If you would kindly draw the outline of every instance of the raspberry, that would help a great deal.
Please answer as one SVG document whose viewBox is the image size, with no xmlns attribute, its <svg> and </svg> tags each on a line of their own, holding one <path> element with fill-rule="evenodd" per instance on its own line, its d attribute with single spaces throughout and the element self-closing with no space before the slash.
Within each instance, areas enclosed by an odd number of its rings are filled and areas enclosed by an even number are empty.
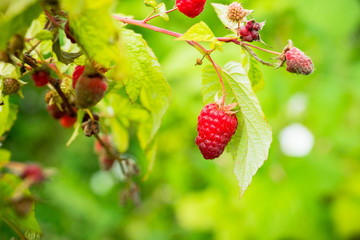
<svg viewBox="0 0 360 240">
<path fill-rule="evenodd" d="M 114 159 L 114 158 L 110 156 L 104 155 L 99 158 L 99 162 L 101 169 L 106 170 L 104 171 L 109 170 L 110 170 L 114 163 L 116 159 Z"/>
<path fill-rule="evenodd" d="M 258 31 L 254 30 L 251 31 L 251 35 L 253 39 L 253 40 L 257 40 L 259 38 L 259 34 Z"/>
<path fill-rule="evenodd" d="M 56 119 L 59 119 L 66 115 L 66 111 L 62 110 L 64 111 L 60 110 L 60 109 L 56 104 L 52 104 L 47 107 L 47 110 L 52 117 Z"/>
<path fill-rule="evenodd" d="M 32 74 L 32 78 L 34 81 L 35 86 L 40 87 L 45 86 L 48 82 L 49 84 L 49 73 L 43 70 L 38 70 L 40 71 L 36 71 Z"/>
<path fill-rule="evenodd" d="M 259 31 L 261 27 L 259 23 L 258 22 L 254 22 L 253 25 L 252 30 Z"/>
<path fill-rule="evenodd" d="M 308 56 L 306 56 L 304 52 L 293 46 L 290 50 L 285 53 L 286 60 L 287 66 L 287 71 L 294 73 L 306 75 L 308 75 L 312 73 L 314 69 L 314 66 L 311 60 Z"/>
<path fill-rule="evenodd" d="M 80 65 L 76 66 L 72 76 L 73 77 L 73 81 L 72 85 L 75 90 L 75 86 L 79 78 L 83 73 L 85 68 L 85 66 L 81 66 Z"/>
<path fill-rule="evenodd" d="M 242 37 L 248 36 L 250 33 L 250 32 L 246 27 L 242 27 L 242 29 L 241 27 L 239 32 Z"/>
<path fill-rule="evenodd" d="M 245 26 L 246 29 L 250 31 L 253 29 L 253 22 L 252 21 L 248 21 Z"/>
<path fill-rule="evenodd" d="M 105 81 L 105 77 L 99 73 L 95 73 L 93 74 L 88 74 L 90 75 L 85 74 L 81 75 L 76 84 L 75 89 L 75 96 L 76 94 L 75 100 L 78 107 L 83 108 L 88 108 L 93 106 L 97 104 L 104 96 L 108 86 L 106 82 Z"/>
<path fill-rule="evenodd" d="M 11 78 L 7 78 L 3 80 L 3 88 L 2 93 L 5 95 L 10 95 L 15 93 L 19 91 L 20 87 L 20 84 L 18 80 Z"/>
<path fill-rule="evenodd" d="M 24 169 L 21 175 L 22 178 L 25 179 L 31 179 L 34 183 L 38 183 L 44 180 L 45 178 L 45 176 L 40 166 L 32 164 L 33 165 L 27 165 Z"/>
<path fill-rule="evenodd" d="M 206 0 L 176 0 L 176 6 L 177 6 L 179 11 L 189 17 L 193 18 L 197 16 L 203 11 Z"/>
<path fill-rule="evenodd" d="M 210 103 L 203 108 L 198 118 L 198 135 L 195 141 L 199 148 L 202 154 L 205 159 L 213 159 L 219 157 L 222 153 L 234 134 L 237 128 L 238 122 L 237 117 L 231 112 L 227 110 L 229 105 L 222 108 L 217 104 L 213 103 Z"/>
<path fill-rule="evenodd" d="M 237 2 L 234 2 L 230 4 L 228 8 L 227 17 L 233 22 L 240 22 L 247 14 L 247 13 L 241 5 L 241 4 Z"/>
<path fill-rule="evenodd" d="M 65 25 L 65 32 L 66 36 L 72 43 L 76 43 L 76 41 L 73 37 L 69 26 L 69 21 L 67 21 Z"/>
<path fill-rule="evenodd" d="M 251 34 L 248 35 L 244 37 L 243 38 L 244 41 L 251 42 L 253 41 L 253 38 Z"/>
<path fill-rule="evenodd" d="M 60 122 L 63 127 L 68 128 L 72 127 L 75 123 L 77 121 L 77 117 L 72 117 L 68 115 L 64 115 L 66 116 L 61 117 Z"/>
</svg>

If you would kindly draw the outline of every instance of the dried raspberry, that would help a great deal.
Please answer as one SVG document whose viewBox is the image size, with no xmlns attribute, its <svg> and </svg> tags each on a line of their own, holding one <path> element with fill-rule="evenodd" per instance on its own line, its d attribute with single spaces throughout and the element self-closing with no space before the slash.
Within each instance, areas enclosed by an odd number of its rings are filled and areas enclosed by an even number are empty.
<svg viewBox="0 0 360 240">
<path fill-rule="evenodd" d="M 237 128 L 238 122 L 237 117 L 232 113 L 227 110 L 223 110 L 228 106 L 221 108 L 218 104 L 210 103 L 203 108 L 198 118 L 198 135 L 195 141 L 199 148 L 202 154 L 205 159 L 213 159 L 219 157 L 222 153 L 234 134 Z"/>
<path fill-rule="evenodd" d="M 66 36 L 72 43 L 76 43 L 76 41 L 73 37 L 69 26 L 69 21 L 67 21 L 65 25 L 65 32 Z"/>
<path fill-rule="evenodd" d="M 252 21 L 248 21 L 245 26 L 246 29 L 250 31 L 253 29 L 253 22 Z"/>
<path fill-rule="evenodd" d="M 47 110 L 52 117 L 56 119 L 59 119 L 66 115 L 66 111 L 62 110 L 60 110 L 60 109 L 56 104 L 52 104 L 52 105 L 47 106 Z"/>
<path fill-rule="evenodd" d="M 66 116 L 61 117 L 60 122 L 63 127 L 68 128 L 72 127 L 75 123 L 77 121 L 77 117 L 72 117 L 68 115 L 64 115 Z"/>
<path fill-rule="evenodd" d="M 287 66 L 287 71 L 294 73 L 306 75 L 308 75 L 312 73 L 314 69 L 314 66 L 311 60 L 308 56 L 306 56 L 304 52 L 293 46 L 290 50 L 285 53 L 286 60 Z"/>
<path fill-rule="evenodd" d="M 17 56 L 20 56 L 17 54 L 19 54 L 23 51 L 24 45 L 24 39 L 21 35 L 17 34 L 16 34 L 14 35 L 13 35 L 8 44 L 8 49 L 9 53 L 13 54 Z"/>
<path fill-rule="evenodd" d="M 1 62 L 11 63 L 11 59 L 9 53 L 6 51 L 0 51 L 0 62 L 3 61 Z"/>
<path fill-rule="evenodd" d="M 244 37 L 243 38 L 244 41 L 251 42 L 254 40 L 251 34 L 248 35 Z"/>
<path fill-rule="evenodd" d="M 32 164 L 34 165 L 27 165 L 24 169 L 21 175 L 22 178 L 25 179 L 31 179 L 34 183 L 38 183 L 44 180 L 45 178 L 45 176 L 40 166 L 36 165 Z"/>
<path fill-rule="evenodd" d="M 193 18 L 197 16 L 203 11 L 206 0 L 176 0 L 176 6 L 177 6 L 179 11 L 189 17 Z"/>
<path fill-rule="evenodd" d="M 261 28 L 260 23 L 256 22 L 254 22 L 253 25 L 252 30 L 259 31 L 260 29 Z"/>
<path fill-rule="evenodd" d="M 237 2 L 234 2 L 230 4 L 228 8 L 227 17 L 233 22 L 240 22 L 245 16 L 246 18 L 247 13 L 245 9 L 241 6 L 241 4 Z"/>
<path fill-rule="evenodd" d="M 72 76 L 73 77 L 73 81 L 72 85 L 75 90 L 75 88 L 76 84 L 79 78 L 83 73 L 85 68 L 85 66 L 81 66 L 80 65 L 76 66 Z"/>
<path fill-rule="evenodd" d="M 83 108 L 87 108 L 91 107 L 95 105 L 103 98 L 108 87 L 104 76 L 98 73 L 93 73 L 95 74 L 86 75 L 88 74 L 82 74 L 78 80 L 75 87 L 75 93 L 76 95 L 75 100 L 78 107 Z"/>
<path fill-rule="evenodd" d="M 5 95 L 10 95 L 18 92 L 20 88 L 20 84 L 18 80 L 16 79 L 11 78 L 7 78 L 3 80 L 3 86 L 2 93 Z"/>
<path fill-rule="evenodd" d="M 32 74 L 32 78 L 34 81 L 35 86 L 40 87 L 45 86 L 48 82 L 49 84 L 49 73 L 43 70 L 38 70 L 40 71 L 36 71 Z"/>
<path fill-rule="evenodd" d="M 258 31 L 254 30 L 253 31 L 252 29 L 251 34 L 253 40 L 257 40 L 259 38 L 259 34 Z"/>
<path fill-rule="evenodd" d="M 243 28 L 240 28 L 239 34 L 243 37 L 247 36 L 251 33 L 250 32 L 246 27 L 241 27 Z"/>
</svg>

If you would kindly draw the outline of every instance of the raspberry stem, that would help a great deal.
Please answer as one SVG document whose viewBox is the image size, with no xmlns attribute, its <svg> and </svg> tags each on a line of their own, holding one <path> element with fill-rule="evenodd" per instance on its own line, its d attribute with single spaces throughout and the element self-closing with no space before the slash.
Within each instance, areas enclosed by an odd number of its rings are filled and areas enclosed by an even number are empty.
<svg viewBox="0 0 360 240">
<path fill-rule="evenodd" d="M 124 176 L 127 178 L 127 175 L 125 170 L 122 164 L 122 160 L 123 161 L 126 159 L 119 157 L 111 151 L 108 145 L 104 143 L 104 141 L 100 138 L 98 134 L 93 134 L 102 147 L 104 148 L 108 155 L 114 159 L 118 160 L 121 170 Z M 89 112 L 87 108 L 88 113 L 90 113 L 90 110 Z M 89 115 L 91 117 L 92 115 L 93 114 Z"/>
<path fill-rule="evenodd" d="M 210 61 L 215 69 L 220 80 L 222 87 L 223 94 L 222 101 L 222 106 L 225 106 L 225 98 L 226 94 L 225 92 L 225 88 L 222 77 L 220 73 L 218 68 L 220 68 L 220 67 L 216 65 L 212 58 L 211 59 L 210 54 L 208 54 L 207 57 Z"/>
<path fill-rule="evenodd" d="M 157 15 L 151 16 L 154 14 L 155 10 L 153 12 L 149 14 L 149 15 L 145 20 L 144 18 L 143 23 L 145 23 L 155 18 L 160 16 L 160 14 L 155 14 Z M 178 8 L 176 7 L 174 8 L 169 10 L 165 12 L 166 14 L 172 12 L 176 10 L 178 10 Z"/>
<path fill-rule="evenodd" d="M 89 116 L 93 123 L 95 120 L 93 116 L 93 115 L 89 109 L 86 109 L 86 113 L 87 112 Z"/>
</svg>

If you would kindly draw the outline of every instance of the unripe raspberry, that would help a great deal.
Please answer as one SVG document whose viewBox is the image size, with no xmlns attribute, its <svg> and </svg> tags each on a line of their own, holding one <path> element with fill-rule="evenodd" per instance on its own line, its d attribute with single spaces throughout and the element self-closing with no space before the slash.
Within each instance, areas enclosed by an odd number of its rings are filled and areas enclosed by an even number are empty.
<svg viewBox="0 0 360 240">
<path fill-rule="evenodd" d="M 32 75 L 32 78 L 34 81 L 35 86 L 40 87 L 45 86 L 48 82 L 49 84 L 49 73 L 43 70 L 37 70 L 39 71 L 35 71 Z"/>
<path fill-rule="evenodd" d="M 45 176 L 40 166 L 32 164 L 33 165 L 27 165 L 24 169 L 21 175 L 22 178 L 25 179 L 31 179 L 34 183 L 38 183 L 44 180 L 45 178 Z"/>
<path fill-rule="evenodd" d="M 52 117 L 56 119 L 59 119 L 66 115 L 66 111 L 64 110 L 60 110 L 60 109 L 56 104 L 52 104 L 52 105 L 47 106 L 47 110 Z"/>
<path fill-rule="evenodd" d="M 177 6 L 179 11 L 189 17 L 193 18 L 197 16 L 203 11 L 206 0 L 176 0 L 176 6 Z"/>
<path fill-rule="evenodd" d="M 0 62 L 11 63 L 11 59 L 9 53 L 6 51 L 0 51 Z"/>
<path fill-rule="evenodd" d="M 18 54 L 22 52 L 24 47 L 24 39 L 21 35 L 17 34 L 15 34 L 10 40 L 8 44 L 8 50 L 10 53 L 18 56 Z"/>
<path fill-rule="evenodd" d="M 11 78 L 7 78 L 3 80 L 3 86 L 2 93 L 5 95 L 10 95 L 18 92 L 20 88 L 20 84 L 18 80 L 16 79 Z"/>
<path fill-rule="evenodd" d="M 247 14 L 246 10 L 242 7 L 240 3 L 236 2 L 234 2 L 230 4 L 228 8 L 227 17 L 233 22 L 240 22 Z"/>
<path fill-rule="evenodd" d="M 64 115 L 66 116 L 61 117 L 60 122 L 63 127 L 68 128 L 72 127 L 75 123 L 77 121 L 77 117 L 72 117 L 68 115 Z"/>
<path fill-rule="evenodd" d="M 250 31 L 253 29 L 253 22 L 252 21 L 248 21 L 245 26 L 246 29 Z"/>
<path fill-rule="evenodd" d="M 95 74 L 82 74 L 78 80 L 75 87 L 75 97 L 76 105 L 81 108 L 87 108 L 91 107 L 95 105 L 103 98 L 108 87 L 104 76 L 98 73 L 93 73 Z"/>
<path fill-rule="evenodd" d="M 240 28 L 239 34 L 243 37 L 247 36 L 251 33 L 250 32 L 246 27 L 241 27 L 243 28 Z"/>
<path fill-rule="evenodd" d="M 85 68 L 85 66 L 81 66 L 80 65 L 76 66 L 72 76 L 73 78 L 73 80 L 72 85 L 75 90 L 75 88 L 76 84 L 79 78 L 83 73 Z"/>
<path fill-rule="evenodd" d="M 294 73 L 306 75 L 308 75 L 312 73 L 314 69 L 314 66 L 311 60 L 308 56 L 306 56 L 304 52 L 293 46 L 290 50 L 285 53 L 286 60 L 287 66 L 287 71 Z"/>
<path fill-rule="evenodd" d="M 69 26 L 69 21 L 67 21 L 65 25 L 65 32 L 66 36 L 72 43 L 76 43 L 76 41 L 73 37 Z"/>
<path fill-rule="evenodd" d="M 220 107 L 219 105 L 214 103 L 210 103 L 203 108 L 198 118 L 198 135 L 195 141 L 199 148 L 202 154 L 205 159 L 213 159 L 219 157 L 222 153 L 234 134 L 237 128 L 238 123 L 237 118 L 229 109 L 232 108 L 230 105 L 224 107 Z"/>
</svg>

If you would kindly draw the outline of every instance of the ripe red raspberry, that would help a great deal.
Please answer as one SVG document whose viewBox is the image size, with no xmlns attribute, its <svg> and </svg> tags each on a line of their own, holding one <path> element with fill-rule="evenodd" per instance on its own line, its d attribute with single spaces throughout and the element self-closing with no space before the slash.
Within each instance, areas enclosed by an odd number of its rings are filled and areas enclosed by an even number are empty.
<svg viewBox="0 0 360 240">
<path fill-rule="evenodd" d="M 47 110 L 52 117 L 56 119 L 59 119 L 66 115 L 66 111 L 64 109 L 63 111 L 59 109 L 59 108 L 56 104 L 52 104 L 52 105 L 47 106 Z"/>
<path fill-rule="evenodd" d="M 105 81 L 105 77 L 99 73 L 96 73 L 92 74 L 82 74 L 78 80 L 75 87 L 75 97 L 76 105 L 81 108 L 88 108 L 93 106 L 97 104 L 104 96 L 108 86 L 106 82 Z"/>
<path fill-rule="evenodd" d="M 40 166 L 32 164 L 33 165 L 29 165 L 25 166 L 25 167 L 21 175 L 21 178 L 26 179 L 31 179 L 34 183 L 38 183 L 44 180 L 45 178 L 45 176 Z"/>
<path fill-rule="evenodd" d="M 203 11 L 206 0 L 176 0 L 176 6 L 177 6 L 179 11 L 189 17 L 193 18 L 197 16 Z"/>
<path fill-rule="evenodd" d="M 235 22 L 240 22 L 247 14 L 246 10 L 242 7 L 240 3 L 236 2 L 234 2 L 230 4 L 228 8 L 227 17 L 228 17 L 230 21 Z"/>
<path fill-rule="evenodd" d="M 252 21 L 248 21 L 245 26 L 246 29 L 250 31 L 253 29 L 253 22 Z"/>
<path fill-rule="evenodd" d="M 66 36 L 72 43 L 76 43 L 76 41 L 73 37 L 69 26 L 69 21 L 67 21 L 65 25 L 65 32 Z"/>
<path fill-rule="evenodd" d="M 259 31 L 260 29 L 261 28 L 260 23 L 256 22 L 254 22 L 253 25 L 252 30 Z"/>
<path fill-rule="evenodd" d="M 72 85 L 75 90 L 75 88 L 76 84 L 79 78 L 83 73 L 85 68 L 85 66 L 81 66 L 80 65 L 76 66 L 72 76 L 73 78 L 73 80 Z"/>
<path fill-rule="evenodd" d="M 290 50 L 285 53 L 286 60 L 287 66 L 287 71 L 294 73 L 306 75 L 308 75 L 312 73 L 314 69 L 314 66 L 311 60 L 308 56 L 306 56 L 304 52 L 293 46 Z"/>
<path fill-rule="evenodd" d="M 38 70 L 40 71 L 36 71 L 32 74 L 32 78 L 34 81 L 35 86 L 40 87 L 45 86 L 48 82 L 49 84 L 49 73 L 43 70 Z"/>
<path fill-rule="evenodd" d="M 210 103 L 203 108 L 198 118 L 198 135 L 195 141 L 199 148 L 202 154 L 205 159 L 213 159 L 219 157 L 222 153 L 234 134 L 237 128 L 238 122 L 237 118 L 234 113 L 230 112 L 228 109 L 229 105 L 222 108 L 218 104 Z"/>
<path fill-rule="evenodd" d="M 242 27 L 242 29 L 241 27 L 239 32 L 242 37 L 248 36 L 250 33 L 250 32 L 246 27 Z"/>
<path fill-rule="evenodd" d="M 7 78 L 3 80 L 3 86 L 2 93 L 5 95 L 10 95 L 15 93 L 19 91 L 20 87 L 20 84 L 18 80 L 16 79 L 11 78 Z"/>
<path fill-rule="evenodd" d="M 68 116 L 70 115 L 66 115 L 62 117 L 61 116 L 60 122 L 63 127 L 68 128 L 72 127 L 75 123 L 77 121 L 77 117 L 76 116 L 74 117 Z"/>
</svg>

